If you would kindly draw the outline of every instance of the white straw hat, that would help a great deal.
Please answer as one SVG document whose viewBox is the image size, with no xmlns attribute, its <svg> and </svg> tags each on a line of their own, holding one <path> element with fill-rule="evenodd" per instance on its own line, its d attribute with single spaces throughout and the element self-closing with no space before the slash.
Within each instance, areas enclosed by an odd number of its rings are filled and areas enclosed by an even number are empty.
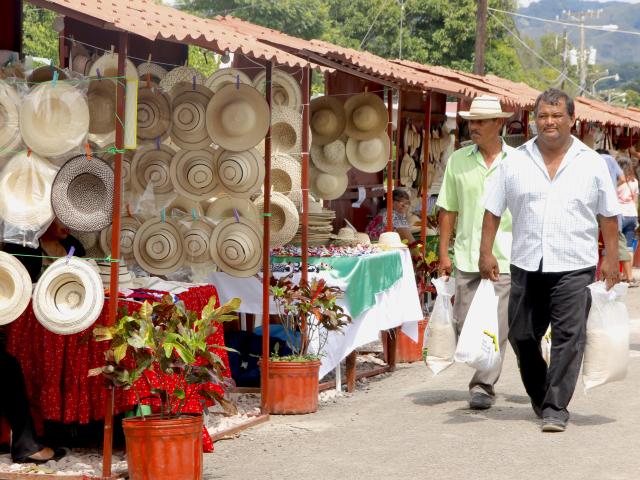
<svg viewBox="0 0 640 480">
<path fill-rule="evenodd" d="M 270 111 L 265 99 L 255 88 L 247 85 L 241 84 L 238 89 L 236 85 L 228 85 L 220 89 L 209 102 L 206 112 L 206 122 L 208 133 L 213 142 L 226 150 L 237 151 L 243 151 L 255 147 L 265 136 L 269 128 L 270 118 Z"/>
<path fill-rule="evenodd" d="M 319 198 L 326 200 L 330 200 L 338 198 L 342 196 L 348 187 L 348 177 L 346 173 L 338 174 L 327 173 L 310 167 L 309 176 L 309 186 L 312 193 Z"/>
<path fill-rule="evenodd" d="M 87 98 L 90 116 L 89 133 L 97 135 L 107 135 L 115 132 L 116 118 L 116 110 L 117 84 L 111 81 L 103 79 L 104 80 L 95 80 L 90 82 L 88 87 Z"/>
<path fill-rule="evenodd" d="M 138 217 L 131 216 L 121 217 L 120 244 L 120 257 L 125 260 L 130 260 L 134 258 L 134 250 L 133 246 L 134 242 L 135 234 L 142 224 Z M 107 255 L 111 255 L 111 246 L 112 226 L 110 226 L 103 230 L 100 235 L 100 245 L 104 253 Z"/>
<path fill-rule="evenodd" d="M 234 218 L 236 212 L 239 217 L 245 218 L 251 222 L 261 227 L 262 223 L 260 215 L 256 206 L 248 199 L 235 198 L 223 193 L 210 203 L 206 211 L 206 216 L 214 222 L 218 223 L 229 218 Z"/>
<path fill-rule="evenodd" d="M 241 84 L 252 85 L 252 82 L 249 76 L 240 70 L 229 68 L 220 68 L 212 74 L 204 81 L 204 85 L 211 90 L 214 94 L 222 88 L 228 85 L 237 85 Z"/>
<path fill-rule="evenodd" d="M 4 252 L 0 251 L 0 325 L 5 325 L 13 321 L 21 315 L 27 307 L 31 297 L 32 285 L 30 277 L 28 272 L 22 263 L 14 256 Z"/>
<path fill-rule="evenodd" d="M 406 244 L 402 243 L 400 236 L 397 232 L 393 231 L 390 231 L 381 233 L 378 242 L 378 246 L 383 249 L 408 248 Z"/>
<path fill-rule="evenodd" d="M 474 98 L 469 111 L 460 111 L 459 114 L 463 119 L 472 120 L 477 120 L 499 118 L 507 118 L 512 116 L 513 112 L 503 112 L 499 100 L 495 97 L 486 95 L 482 95 Z"/>
<path fill-rule="evenodd" d="M 311 112 L 310 125 L 313 135 L 313 144 L 318 145 L 326 145 L 340 138 L 344 131 L 346 124 L 346 116 L 343 104 L 337 98 L 324 95 L 311 101 Z"/>
<path fill-rule="evenodd" d="M 411 156 L 406 153 L 403 157 L 400 168 L 400 180 L 401 184 L 405 186 L 409 186 L 413 184 L 417 177 L 417 170 L 415 164 L 415 162 Z"/>
<path fill-rule="evenodd" d="M 302 103 L 302 94 L 299 82 L 291 75 L 281 70 L 273 70 L 272 77 L 272 105 L 275 107 L 287 107 L 299 111 Z M 266 72 L 262 71 L 253 79 L 253 84 L 264 96 L 266 89 Z"/>
<path fill-rule="evenodd" d="M 190 222 L 181 222 L 181 229 L 183 236 L 183 242 L 186 254 L 186 259 L 188 263 L 195 264 L 203 264 L 212 263 L 212 259 L 210 249 L 210 242 L 213 231 L 213 227 L 208 222 L 201 220 Z"/>
<path fill-rule="evenodd" d="M 20 126 L 21 134 L 26 145 L 34 152 L 44 157 L 58 157 L 66 154 L 84 142 L 89 130 L 90 118 L 87 100 L 79 90 L 69 84 L 59 83 L 54 86 L 50 83 L 43 83 L 34 88 L 24 99 L 20 111 Z"/>
<path fill-rule="evenodd" d="M 388 124 L 388 113 L 387 108 L 380 97 L 371 93 L 363 93 L 351 96 L 345 103 L 346 124 L 345 131 L 348 136 L 358 140 L 367 140 L 378 136 L 381 132 L 385 132 Z"/>
<path fill-rule="evenodd" d="M 302 115 L 293 109 L 280 107 L 275 107 L 272 112 L 271 137 L 271 142 L 272 152 L 276 152 L 292 154 L 301 154 L 302 150 Z"/>
<path fill-rule="evenodd" d="M 68 335 L 80 332 L 91 326 L 99 317 L 104 305 L 104 292 L 102 282 L 97 267 L 82 259 L 75 257 L 68 258 L 64 257 L 57 260 L 45 270 L 35 287 L 32 304 L 34 313 L 38 321 L 48 330 L 58 334 Z"/>
<path fill-rule="evenodd" d="M 172 111 L 171 141 L 181 148 L 189 150 L 198 150 L 208 147 L 212 143 L 207 131 L 206 118 L 207 106 L 214 93 L 203 85 L 180 82 L 173 86 L 171 91 Z"/>
<path fill-rule="evenodd" d="M 288 155 L 280 153 L 277 153 L 272 156 L 271 165 L 271 177 L 272 191 L 278 192 L 283 194 L 291 199 L 297 207 L 300 207 L 302 201 L 301 180 L 301 165 L 298 160 Z M 264 187 L 261 189 L 264 191 Z"/>
<path fill-rule="evenodd" d="M 14 155 L 21 142 L 19 115 L 19 110 L 21 101 L 19 96 L 14 87 L 0 80 L 0 158 L 8 157 Z"/>
<path fill-rule="evenodd" d="M 389 160 L 390 152 L 390 140 L 386 132 L 383 131 L 376 136 L 367 140 L 359 140 L 355 138 L 349 138 L 346 148 L 347 156 L 349 163 L 358 170 L 366 172 L 373 173 L 383 170 L 386 166 Z"/>
<path fill-rule="evenodd" d="M 148 62 L 144 62 L 137 67 L 139 78 L 143 84 L 147 79 L 148 74 L 152 82 L 159 84 L 162 79 L 166 76 L 167 70 L 157 64 Z"/>
<path fill-rule="evenodd" d="M 154 144 L 150 144 L 142 147 L 138 148 L 133 158 L 131 166 L 131 183 L 134 191 L 140 194 L 144 192 L 148 184 L 152 184 L 153 192 L 156 196 L 170 195 L 175 190 L 171 180 L 170 169 L 170 164 L 176 152 L 169 145 L 161 144 L 158 150 Z"/>
<path fill-rule="evenodd" d="M 169 135 L 172 119 L 172 111 L 171 100 L 168 94 L 161 92 L 157 89 L 153 88 L 140 87 L 138 91 L 137 122 L 137 135 L 139 140 L 144 141 L 156 141 L 157 137 L 163 140 Z"/>
<path fill-rule="evenodd" d="M 371 243 L 370 238 L 368 234 L 363 232 L 359 232 L 357 233 L 356 234 L 356 240 L 357 244 L 365 245 L 366 246 L 371 245 Z"/>
<path fill-rule="evenodd" d="M 0 218 L 12 225 L 18 226 L 26 230 L 39 230 L 50 223 L 54 216 L 51 204 L 51 187 L 56 174 L 56 168 L 47 160 L 34 153 L 29 156 L 27 152 L 21 152 L 14 155 L 0 171 Z"/>
<path fill-rule="evenodd" d="M 230 218 L 221 222 L 214 229 L 210 241 L 210 250 L 211 256 L 216 264 L 223 272 L 236 277 L 248 277 L 254 275 L 260 270 L 262 263 L 262 231 L 258 226 L 244 218 L 238 219 Z"/>
<path fill-rule="evenodd" d="M 195 68 L 184 66 L 180 66 L 170 71 L 164 76 L 160 82 L 160 87 L 166 92 L 170 92 L 176 84 L 184 82 L 191 84 L 202 85 L 204 81 L 204 76 Z"/>
<path fill-rule="evenodd" d="M 348 161 L 346 151 L 346 146 L 342 139 L 337 139 L 325 145 L 311 145 L 311 160 L 316 167 L 322 171 L 333 174 L 343 174 L 350 170 L 352 166 Z"/>
<path fill-rule="evenodd" d="M 170 173 L 172 182 L 177 192 L 184 196 L 196 201 L 203 201 L 215 196 L 221 190 L 218 179 L 216 166 L 217 162 L 217 158 L 222 149 L 216 150 L 208 147 L 203 149 L 190 151 L 184 150 L 178 151 L 172 160 L 170 167 Z"/>
<path fill-rule="evenodd" d="M 288 197 L 276 192 L 271 192 L 271 210 L 269 219 L 270 227 L 270 248 L 282 246 L 290 242 L 296 234 L 299 222 L 299 214 L 294 204 Z M 264 195 L 260 195 L 254 202 L 260 213 L 264 215 Z"/>
<path fill-rule="evenodd" d="M 163 221 L 159 218 L 152 218 L 139 227 L 134 238 L 134 256 L 137 263 L 148 272 L 155 275 L 164 275 L 174 272 L 182 266 L 185 260 L 186 254 L 184 247 L 182 234 L 176 223 L 169 219 Z"/>
<path fill-rule="evenodd" d="M 55 71 L 58 75 L 58 80 L 63 81 L 69 78 L 66 72 L 59 68 L 52 65 L 45 65 L 35 69 L 31 72 L 27 78 L 27 82 L 31 85 L 52 81 Z"/>
<path fill-rule="evenodd" d="M 118 54 L 116 53 L 107 52 L 92 63 L 87 76 L 96 77 L 105 77 L 114 83 L 117 83 L 118 71 Z M 129 80 L 138 80 L 138 72 L 133 62 L 127 58 L 125 61 L 125 77 Z"/>
<path fill-rule="evenodd" d="M 258 151 L 254 148 L 249 150 L 240 152 L 226 151 L 221 152 L 217 160 L 217 171 L 220 188 L 225 192 L 232 196 L 240 198 L 248 198 L 254 193 L 258 192 L 264 180 L 265 171 L 264 160 Z"/>
</svg>

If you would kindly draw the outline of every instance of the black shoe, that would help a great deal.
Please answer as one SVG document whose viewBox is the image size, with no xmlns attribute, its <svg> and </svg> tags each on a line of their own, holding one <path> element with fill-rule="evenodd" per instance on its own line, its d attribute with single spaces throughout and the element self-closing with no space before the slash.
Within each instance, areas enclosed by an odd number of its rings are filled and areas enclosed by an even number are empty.
<svg viewBox="0 0 640 480">
<path fill-rule="evenodd" d="M 542 432 L 555 432 L 557 433 L 566 431 L 567 422 L 560 419 L 555 418 L 551 417 L 547 417 L 543 419 L 542 428 Z"/>
<path fill-rule="evenodd" d="M 492 397 L 486 394 L 477 392 L 472 394 L 469 404 L 470 408 L 476 410 L 483 410 L 488 409 L 492 406 L 493 402 Z"/>
<path fill-rule="evenodd" d="M 47 459 L 37 459 L 31 458 L 35 453 L 29 456 L 18 458 L 13 459 L 13 463 L 25 464 L 32 463 L 37 465 L 44 464 L 51 460 L 55 461 L 59 460 L 65 456 L 67 452 L 64 448 L 53 448 L 53 456 Z"/>
<path fill-rule="evenodd" d="M 532 408 L 537 418 L 542 419 L 543 417 L 542 412 L 542 408 L 534 403 L 532 401 L 531 406 L 532 404 Z"/>
</svg>

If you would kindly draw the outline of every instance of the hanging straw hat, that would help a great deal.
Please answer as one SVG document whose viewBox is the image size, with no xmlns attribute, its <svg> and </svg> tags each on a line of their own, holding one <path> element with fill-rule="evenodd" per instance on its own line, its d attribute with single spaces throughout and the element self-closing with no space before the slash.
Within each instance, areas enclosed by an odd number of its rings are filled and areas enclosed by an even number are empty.
<svg viewBox="0 0 640 480">
<path fill-rule="evenodd" d="M 214 229 L 210 241 L 210 254 L 216 264 L 223 272 L 236 277 L 251 277 L 260 270 L 262 263 L 262 233 L 260 228 L 255 224 L 244 218 L 230 218 L 221 222 Z"/>
<path fill-rule="evenodd" d="M 51 206 L 51 186 L 56 175 L 56 168 L 47 160 L 33 153 L 29 156 L 27 152 L 21 152 L 14 155 L 0 171 L 0 218 L 9 224 L 20 227 L 25 230 L 39 230 L 50 223 L 54 216 L 53 210 Z"/>
<path fill-rule="evenodd" d="M 88 159 L 86 155 L 79 155 L 67 161 L 57 174 L 54 180 L 51 192 L 51 201 L 55 214 L 62 223 L 69 228 L 80 231 L 99 231 L 110 225 L 112 220 L 112 209 L 114 189 L 114 173 L 111 167 L 104 161 L 96 157 Z"/>
<path fill-rule="evenodd" d="M 168 195 L 172 193 L 174 189 L 170 174 L 170 164 L 176 152 L 168 145 L 161 144 L 158 150 L 155 145 L 147 145 L 137 149 L 132 161 L 131 168 L 131 183 L 134 191 L 138 193 L 143 193 L 149 184 L 152 184 L 153 193 L 157 196 Z"/>
<path fill-rule="evenodd" d="M 301 164 L 294 158 L 288 155 L 280 153 L 276 153 L 272 158 L 271 163 L 271 177 L 272 191 L 278 192 L 283 194 L 291 199 L 298 208 L 301 204 L 302 200 L 301 181 Z"/>
<path fill-rule="evenodd" d="M 195 83 L 196 87 L 203 84 L 205 78 L 199 71 L 194 68 L 185 66 L 180 66 L 170 71 L 164 76 L 160 82 L 160 87 L 166 92 L 170 92 L 176 84 L 184 82 L 192 85 Z"/>
<path fill-rule="evenodd" d="M 52 65 L 47 65 L 36 68 L 32 71 L 27 78 L 28 83 L 32 86 L 36 84 L 48 82 L 52 80 L 54 76 L 54 72 L 58 72 L 58 80 L 67 80 L 69 77 L 65 71 Z"/>
<path fill-rule="evenodd" d="M 250 86 L 242 84 L 238 88 L 234 85 L 228 85 L 220 89 L 213 97 L 207 106 L 206 117 L 207 129 L 210 137 L 216 144 L 227 150 L 236 151 L 243 151 L 254 147 L 264 138 L 269 128 L 270 118 L 269 107 L 264 98 L 257 90 Z"/>
<path fill-rule="evenodd" d="M 144 62 L 137 67 L 139 78 L 142 83 L 146 82 L 148 76 L 153 83 L 159 84 L 163 78 L 167 75 L 167 70 L 157 64 L 148 62 Z"/>
<path fill-rule="evenodd" d="M 87 49 L 81 44 L 75 43 L 77 42 L 72 42 L 72 46 L 70 52 L 70 62 L 71 70 L 78 73 L 84 75 L 89 72 L 86 68 L 90 61 L 90 55 Z"/>
<path fill-rule="evenodd" d="M 248 75 L 240 70 L 229 68 L 220 68 L 212 74 L 204 81 L 204 85 L 211 90 L 214 94 L 222 88 L 228 85 L 237 85 L 241 84 L 252 85 L 252 82 Z"/>
<path fill-rule="evenodd" d="M 383 170 L 386 166 L 389 160 L 390 150 L 390 141 L 387 133 L 383 131 L 376 136 L 367 140 L 359 140 L 355 138 L 349 138 L 346 148 L 347 156 L 349 163 L 358 170 L 366 172 L 373 173 Z"/>
<path fill-rule="evenodd" d="M 409 186 L 416 180 L 417 176 L 417 172 L 416 168 L 415 163 L 412 157 L 407 154 L 406 153 L 403 157 L 400 168 L 400 180 L 401 184 L 405 186 Z"/>
<path fill-rule="evenodd" d="M 346 173 L 338 174 L 333 174 L 310 168 L 309 175 L 309 187 L 313 194 L 322 199 L 326 200 L 330 200 L 338 198 L 345 192 L 348 186 L 348 177 Z"/>
<path fill-rule="evenodd" d="M 104 77 L 110 79 L 112 82 L 117 83 L 118 71 L 118 54 L 116 53 L 107 52 L 92 63 L 87 76 L 96 77 Z M 132 61 L 127 58 L 125 65 L 125 77 L 129 80 L 138 80 L 138 73 L 136 68 Z"/>
<path fill-rule="evenodd" d="M 259 191 L 264 179 L 265 172 L 264 161 L 260 154 L 255 148 L 241 152 L 225 151 L 221 152 L 217 160 L 217 172 L 220 188 L 225 192 L 232 196 L 240 198 L 248 198 L 254 193 Z"/>
<path fill-rule="evenodd" d="M 343 174 L 350 170 L 352 166 L 348 161 L 346 153 L 346 145 L 340 138 L 324 145 L 311 145 L 311 159 L 314 165 L 323 172 L 334 174 Z"/>
<path fill-rule="evenodd" d="M 235 198 L 223 193 L 218 196 L 214 201 L 210 203 L 206 211 L 206 217 L 217 223 L 230 218 L 234 218 L 236 213 L 240 218 L 245 218 L 252 223 L 259 225 L 261 227 L 262 224 L 260 215 L 256 206 L 248 199 Z"/>
<path fill-rule="evenodd" d="M 356 243 L 361 245 L 365 245 L 366 246 L 371 245 L 370 237 L 367 233 L 359 232 L 357 233 L 356 234 Z"/>
<path fill-rule="evenodd" d="M 345 103 L 346 124 L 345 129 L 347 135 L 358 140 L 367 140 L 379 136 L 380 132 L 385 132 L 389 121 L 387 108 L 381 98 L 375 94 L 367 93 L 362 93 L 350 97 Z"/>
<path fill-rule="evenodd" d="M 21 143 L 19 116 L 19 108 L 21 101 L 19 96 L 14 87 L 0 80 L 0 158 L 7 157 L 13 155 Z"/>
<path fill-rule="evenodd" d="M 115 132 L 117 85 L 113 82 L 104 79 L 91 81 L 88 88 L 87 97 L 89 108 L 90 117 L 89 134 L 106 135 Z"/>
<path fill-rule="evenodd" d="M 82 259 L 75 257 L 65 258 L 57 260 L 45 270 L 35 287 L 32 299 L 32 305 L 35 316 L 42 326 L 48 330 L 57 334 L 67 335 L 80 332 L 91 326 L 99 317 L 104 305 L 104 292 L 102 282 L 97 267 Z"/>
<path fill-rule="evenodd" d="M 80 91 L 69 84 L 59 83 L 54 86 L 50 83 L 45 83 L 37 86 L 25 97 L 20 110 L 20 128 L 23 139 L 27 146 L 34 152 L 45 157 L 55 157 L 64 155 L 84 142 L 88 132 L 90 123 L 89 107 L 86 99 Z"/>
<path fill-rule="evenodd" d="M 481 95 L 474 98 L 468 111 L 460 111 L 459 114 L 463 119 L 472 120 L 476 120 L 500 118 L 507 118 L 512 116 L 513 112 L 503 112 L 499 100 L 495 97 L 487 95 Z"/>
<path fill-rule="evenodd" d="M 389 231 L 381 233 L 378 242 L 378 246 L 382 249 L 388 250 L 386 249 L 408 248 L 406 244 L 402 243 L 400 236 L 397 232 L 393 231 Z"/>
<path fill-rule="evenodd" d="M 126 260 L 130 260 L 134 258 L 134 251 L 133 247 L 135 235 L 142 224 L 138 217 L 131 216 L 126 216 L 121 218 L 120 245 L 120 257 Z M 111 245 L 112 227 L 110 226 L 103 230 L 100 235 L 100 245 L 104 253 L 107 255 L 111 255 Z"/>
<path fill-rule="evenodd" d="M 337 236 L 334 237 L 334 244 L 348 246 L 353 245 L 357 242 L 356 236 L 356 232 L 352 228 L 348 227 L 344 227 L 339 229 Z"/>
<path fill-rule="evenodd" d="M 28 272 L 22 263 L 14 256 L 4 252 L 0 251 L 0 326 L 10 323 L 20 316 L 27 307 L 31 296 L 32 288 L 31 280 Z"/>
<path fill-rule="evenodd" d="M 133 290 L 134 286 L 133 282 L 135 275 L 130 271 L 129 271 L 125 262 L 120 262 L 119 264 L 118 285 L 119 289 L 128 288 Z M 111 264 L 107 262 L 99 262 L 97 264 L 104 289 L 110 289 L 111 269 Z"/>
<path fill-rule="evenodd" d="M 168 95 L 154 88 L 141 87 L 138 91 L 137 124 L 137 138 L 143 142 L 148 141 L 154 141 L 158 138 L 163 141 L 169 135 L 169 131 L 171 127 L 172 113 L 171 99 Z"/>
<path fill-rule="evenodd" d="M 287 107 L 299 112 L 302 104 L 302 94 L 300 84 L 292 75 L 280 70 L 274 70 L 272 77 L 272 105 L 275 107 Z M 262 71 L 253 79 L 253 84 L 264 96 L 266 89 L 266 72 Z"/>
<path fill-rule="evenodd" d="M 272 152 L 277 152 L 293 154 L 300 154 L 302 151 L 302 137 L 301 133 L 302 127 L 302 115 L 289 108 L 277 107 L 272 110 L 271 137 L 271 142 Z"/>
<path fill-rule="evenodd" d="M 213 227 L 206 221 L 200 220 L 196 220 L 192 222 L 181 222 L 181 229 L 183 236 L 183 241 L 187 262 L 193 264 L 201 264 L 212 263 L 210 244 L 210 240 L 213 232 Z"/>
<path fill-rule="evenodd" d="M 299 214 L 294 204 L 288 197 L 276 192 L 271 192 L 270 237 L 270 245 L 272 248 L 282 246 L 290 242 L 296 234 L 299 222 Z M 260 213 L 264 215 L 264 195 L 260 195 L 254 202 Z"/>
<path fill-rule="evenodd" d="M 180 82 L 175 84 L 171 91 L 172 106 L 173 112 L 172 117 L 171 136 L 172 142 L 181 148 L 189 150 L 198 150 L 208 147 L 212 143 L 207 131 L 206 118 L 207 106 L 214 93 L 203 85 Z"/>
<path fill-rule="evenodd" d="M 313 143 L 320 146 L 328 144 L 340 138 L 345 129 L 346 123 L 346 118 L 344 106 L 339 100 L 334 97 L 325 96 L 314 99 L 311 103 L 311 112 L 310 125 L 313 135 Z"/>
<path fill-rule="evenodd" d="M 222 152 L 221 148 L 217 151 L 208 147 L 203 149 L 190 151 L 184 150 L 178 151 L 172 160 L 170 167 L 170 174 L 172 182 L 177 192 L 184 196 L 196 201 L 203 201 L 215 196 L 221 189 L 219 185 L 216 166 L 218 154 Z"/>
<path fill-rule="evenodd" d="M 176 223 L 169 219 L 152 218 L 141 225 L 136 232 L 133 251 L 136 262 L 146 271 L 155 275 L 164 275 L 174 272 L 182 266 L 185 260 L 186 253 L 184 247 L 182 234 Z"/>
</svg>

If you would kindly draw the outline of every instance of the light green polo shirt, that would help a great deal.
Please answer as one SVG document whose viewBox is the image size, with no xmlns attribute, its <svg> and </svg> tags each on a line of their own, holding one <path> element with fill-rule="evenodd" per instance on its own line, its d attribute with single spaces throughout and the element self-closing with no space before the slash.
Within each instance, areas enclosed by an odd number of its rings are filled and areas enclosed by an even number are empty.
<svg viewBox="0 0 640 480">
<path fill-rule="evenodd" d="M 478 264 L 483 217 L 485 211 L 483 199 L 488 180 L 495 172 L 501 161 L 509 154 L 516 150 L 504 143 L 502 153 L 495 159 L 490 168 L 487 167 L 483 158 L 476 145 L 471 145 L 460 149 L 454 152 L 449 159 L 446 167 L 443 181 L 436 205 L 448 211 L 457 212 L 456 234 L 454 246 L 456 268 L 464 272 L 479 272 Z M 501 273 L 510 273 L 511 234 L 512 228 L 511 213 L 507 210 L 502 217 L 493 248 L 493 252 L 497 259 Z"/>
</svg>

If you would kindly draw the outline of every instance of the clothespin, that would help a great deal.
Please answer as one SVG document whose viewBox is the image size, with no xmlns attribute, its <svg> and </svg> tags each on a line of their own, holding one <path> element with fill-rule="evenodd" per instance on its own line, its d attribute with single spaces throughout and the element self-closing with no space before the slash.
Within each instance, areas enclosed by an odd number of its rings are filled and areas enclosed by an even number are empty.
<svg viewBox="0 0 640 480">
<path fill-rule="evenodd" d="M 150 52 L 148 55 L 147 63 L 151 64 L 149 63 L 151 63 L 152 55 Z"/>
<path fill-rule="evenodd" d="M 238 212 L 236 208 L 234 208 L 233 211 L 236 222 L 236 223 L 240 223 L 240 218 Z"/>
<path fill-rule="evenodd" d="M 97 70 L 96 68 L 96 72 L 99 80 L 101 81 L 102 79 L 102 75 L 100 69 L 98 68 Z"/>
<path fill-rule="evenodd" d="M 166 223 L 166 208 L 162 208 L 161 213 L 161 215 L 162 223 Z"/>
<path fill-rule="evenodd" d="M 85 151 L 88 162 L 92 160 L 92 154 L 91 147 L 89 143 L 86 143 L 85 146 Z"/>
<path fill-rule="evenodd" d="M 157 136 L 155 140 L 156 145 L 156 149 L 159 150 L 160 150 L 161 141 L 160 136 Z"/>
<path fill-rule="evenodd" d="M 133 215 L 131 211 L 130 203 L 127 202 L 125 206 L 127 213 L 129 217 L 133 217 Z"/>
<path fill-rule="evenodd" d="M 75 247 L 73 246 L 71 246 L 69 251 L 66 256 L 66 260 L 65 261 L 66 265 L 68 265 L 69 261 L 75 252 Z"/>
<path fill-rule="evenodd" d="M 114 45 L 111 45 L 111 47 L 110 52 L 113 57 L 115 49 Z"/>
<path fill-rule="evenodd" d="M 196 78 L 195 74 L 192 78 L 192 88 L 195 92 L 196 88 Z"/>
<path fill-rule="evenodd" d="M 240 84 L 240 79 L 239 74 L 236 74 L 236 89 L 239 90 Z"/>
<path fill-rule="evenodd" d="M 30 158 L 32 153 L 32 152 L 31 148 L 27 148 L 27 158 Z"/>
<path fill-rule="evenodd" d="M 188 58 L 186 58 L 184 62 L 184 67 L 187 67 L 188 65 Z"/>
<path fill-rule="evenodd" d="M 52 87 L 55 88 L 58 80 L 59 74 L 57 70 L 55 70 L 53 71 L 52 82 Z"/>
<path fill-rule="evenodd" d="M 149 72 L 147 72 L 146 77 L 147 88 L 150 89 L 151 89 L 151 76 Z"/>
<path fill-rule="evenodd" d="M 194 221 L 198 219 L 198 215 L 197 214 L 196 209 L 195 207 L 191 209 L 191 211 L 192 217 Z"/>
</svg>

